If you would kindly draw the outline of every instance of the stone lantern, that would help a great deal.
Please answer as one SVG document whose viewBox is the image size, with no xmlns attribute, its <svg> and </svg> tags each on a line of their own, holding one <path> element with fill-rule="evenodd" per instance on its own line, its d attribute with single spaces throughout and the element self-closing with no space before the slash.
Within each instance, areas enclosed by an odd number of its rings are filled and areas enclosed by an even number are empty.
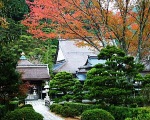
<svg viewBox="0 0 150 120">
<path fill-rule="evenodd" d="M 34 85 L 33 90 L 33 95 L 37 96 L 35 95 L 38 95 L 36 93 L 36 89 L 37 89 Z"/>
<path fill-rule="evenodd" d="M 43 99 L 46 100 L 50 101 L 49 94 L 48 96 L 49 88 L 50 88 L 48 84 L 48 81 L 46 81 L 44 88 L 45 89 L 46 97 Z"/>
</svg>

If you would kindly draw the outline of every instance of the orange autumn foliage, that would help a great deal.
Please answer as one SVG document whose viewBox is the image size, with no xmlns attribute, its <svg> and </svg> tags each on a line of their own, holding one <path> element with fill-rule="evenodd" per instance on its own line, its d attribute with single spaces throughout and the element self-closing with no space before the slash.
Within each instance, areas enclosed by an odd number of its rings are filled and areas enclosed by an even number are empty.
<svg viewBox="0 0 150 120">
<path fill-rule="evenodd" d="M 145 3 L 145 9 L 143 9 L 144 14 L 143 18 L 148 20 L 143 24 L 144 30 L 141 30 L 141 22 L 138 21 L 139 16 L 142 14 L 141 11 L 134 12 L 132 8 L 137 7 L 133 4 L 131 4 L 132 0 L 125 1 L 121 0 L 115 1 L 116 0 L 106 1 L 88 0 L 84 1 L 78 0 L 34 0 L 34 2 L 27 1 L 31 11 L 27 16 L 26 14 L 26 19 L 21 22 L 25 25 L 29 27 L 28 32 L 34 35 L 34 37 L 42 39 L 52 38 L 56 37 L 61 38 L 71 39 L 78 38 L 84 41 L 77 44 L 79 46 L 87 45 L 92 46 L 96 49 L 100 51 L 101 47 L 106 45 L 106 43 L 114 39 L 117 41 L 119 47 L 121 48 L 128 54 L 136 56 L 139 46 L 143 47 L 145 43 L 149 43 L 149 37 L 148 39 L 149 34 L 149 30 L 150 26 L 148 21 L 150 20 L 149 13 L 149 8 L 148 3 Z M 142 8 L 143 3 L 136 3 Z M 144 55 L 148 54 L 148 52 L 144 52 Z M 141 40 L 143 42 L 138 42 Z"/>
</svg>

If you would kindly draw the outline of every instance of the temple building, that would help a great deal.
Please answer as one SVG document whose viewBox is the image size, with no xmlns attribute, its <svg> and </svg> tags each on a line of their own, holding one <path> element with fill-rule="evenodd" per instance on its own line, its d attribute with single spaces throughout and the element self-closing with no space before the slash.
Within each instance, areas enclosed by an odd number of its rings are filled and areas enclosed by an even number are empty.
<svg viewBox="0 0 150 120">
<path fill-rule="evenodd" d="M 78 41 L 68 40 L 59 40 L 59 48 L 58 52 L 57 59 L 56 63 L 53 68 L 54 73 L 56 73 L 64 71 L 68 72 L 73 74 L 75 78 L 79 79 L 82 82 L 84 82 L 86 78 L 86 74 L 88 70 L 89 70 L 95 65 L 99 63 L 103 63 L 102 64 L 106 61 L 104 60 L 98 60 L 97 54 L 98 56 L 99 52 L 88 46 L 81 47 L 77 47 L 74 43 Z"/>
<path fill-rule="evenodd" d="M 78 79 L 82 82 L 84 82 L 86 78 L 86 73 L 95 66 L 95 65 L 101 63 L 99 64 L 103 64 L 107 61 L 106 60 L 102 60 L 100 59 L 99 61 L 98 56 L 92 56 L 88 55 L 88 56 L 87 60 L 86 60 L 84 65 L 78 68 L 78 71 L 76 71 L 76 75 L 77 79 Z"/>
<path fill-rule="evenodd" d="M 21 78 L 23 82 L 29 82 L 30 86 L 31 86 L 27 94 L 28 94 L 27 98 L 26 98 L 27 100 L 44 99 L 44 98 L 46 94 L 44 88 L 45 83 L 50 80 L 49 69 L 47 64 L 33 64 L 27 60 L 27 59 L 24 54 L 25 53 L 22 53 L 22 57 L 21 55 L 19 62 L 18 60 L 18 64 L 16 68 L 21 74 Z"/>
<path fill-rule="evenodd" d="M 88 58 L 88 56 L 98 56 L 96 55 L 100 52 L 96 51 L 95 51 L 88 47 L 89 46 L 83 47 L 78 47 L 75 45 L 75 41 L 71 40 L 59 40 L 59 48 L 58 52 L 57 59 L 56 63 L 53 68 L 54 73 L 58 73 L 59 72 L 64 71 L 74 74 L 76 74 L 76 72 L 78 69 L 80 67 L 84 65 Z"/>
<path fill-rule="evenodd" d="M 54 73 L 59 73 L 57 72 L 65 71 L 73 74 L 74 76 L 75 77 L 82 82 L 84 82 L 86 78 L 86 74 L 88 70 L 89 70 L 95 65 L 99 63 L 103 64 L 107 61 L 105 60 L 98 60 L 97 54 L 98 56 L 99 52 L 90 48 L 89 46 L 83 47 L 77 47 L 74 43 L 78 41 L 70 40 L 59 40 L 59 48 L 58 52 L 57 59 L 56 63 L 53 68 Z M 150 74 L 150 55 L 147 59 L 142 62 L 144 64 L 145 68 L 141 73 L 143 76 L 147 74 Z"/>
</svg>

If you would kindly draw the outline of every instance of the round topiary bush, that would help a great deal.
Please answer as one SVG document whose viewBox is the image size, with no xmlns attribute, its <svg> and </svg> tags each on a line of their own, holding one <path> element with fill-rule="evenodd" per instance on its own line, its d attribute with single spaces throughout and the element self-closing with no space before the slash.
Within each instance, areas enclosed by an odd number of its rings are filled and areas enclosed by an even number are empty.
<svg viewBox="0 0 150 120">
<path fill-rule="evenodd" d="M 60 112 L 63 117 L 74 117 L 79 115 L 79 112 L 75 109 L 71 108 L 67 106 L 65 106 L 61 108 L 61 112 Z"/>
<path fill-rule="evenodd" d="M 15 110 L 8 113 L 6 115 L 2 120 L 43 120 L 43 116 L 40 114 L 34 111 L 35 110 L 30 107 L 26 107 L 19 109 L 15 109 Z"/>
<path fill-rule="evenodd" d="M 84 111 L 81 115 L 81 120 L 115 120 L 113 116 L 108 112 L 106 110 L 100 109 L 91 109 L 93 110 L 88 110 Z"/>
</svg>

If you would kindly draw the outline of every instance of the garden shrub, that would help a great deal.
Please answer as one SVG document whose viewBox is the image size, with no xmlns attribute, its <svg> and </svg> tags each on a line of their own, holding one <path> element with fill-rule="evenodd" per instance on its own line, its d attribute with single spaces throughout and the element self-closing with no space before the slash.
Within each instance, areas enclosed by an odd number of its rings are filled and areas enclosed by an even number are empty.
<svg viewBox="0 0 150 120">
<path fill-rule="evenodd" d="M 91 109 L 93 110 L 88 110 L 84 111 L 81 115 L 81 120 L 115 120 L 113 116 L 108 112 L 106 110 L 100 109 Z"/>
<path fill-rule="evenodd" d="M 0 105 L 0 120 L 1 120 L 1 118 L 5 116 L 6 112 L 6 106 L 4 105 Z"/>
<path fill-rule="evenodd" d="M 17 107 L 18 109 L 19 101 L 10 101 L 9 104 L 9 110 L 12 111 L 16 109 Z"/>
<path fill-rule="evenodd" d="M 24 107 L 20 109 L 16 109 L 13 111 L 8 112 L 4 118 L 1 120 L 43 120 L 43 116 L 40 114 L 34 111 L 35 110 L 30 107 Z"/>
<path fill-rule="evenodd" d="M 63 106 L 61 109 L 61 112 L 60 112 L 63 117 L 74 117 L 79 115 L 79 113 L 77 109 L 74 109 L 67 106 Z"/>
<path fill-rule="evenodd" d="M 145 108 L 133 108 L 123 107 L 115 106 L 111 106 L 106 110 L 109 112 L 115 117 L 115 120 L 125 120 L 127 118 L 135 118 L 140 114 L 146 113 L 150 113 L 150 110 Z"/>
<path fill-rule="evenodd" d="M 54 111 L 55 106 L 57 106 L 57 104 L 53 104 L 49 106 L 51 107 L 50 108 L 51 112 L 55 112 Z"/>
<path fill-rule="evenodd" d="M 55 113 L 60 114 L 61 110 L 63 106 L 59 104 L 56 104 L 53 110 Z"/>
<path fill-rule="evenodd" d="M 109 111 L 115 118 L 115 120 L 123 120 L 128 117 L 131 116 L 131 112 L 129 108 L 127 107 L 121 107 L 115 106 L 111 106 L 106 110 Z"/>
<path fill-rule="evenodd" d="M 22 106 L 19 108 L 29 107 L 33 108 L 34 107 L 30 104 L 26 104 Z"/>
<path fill-rule="evenodd" d="M 55 113 L 59 114 L 62 107 L 62 105 L 60 104 L 54 104 L 50 105 L 50 108 L 51 112 L 55 112 Z"/>
<path fill-rule="evenodd" d="M 76 103 L 66 102 L 65 101 L 64 106 L 69 106 L 71 108 L 77 109 L 79 113 L 80 114 L 81 114 L 86 110 L 94 109 L 98 108 L 102 108 L 101 105 L 94 105 L 90 104 Z"/>
<path fill-rule="evenodd" d="M 127 118 L 124 120 L 150 120 L 150 114 L 140 114 L 136 117 L 132 118 Z"/>
</svg>

